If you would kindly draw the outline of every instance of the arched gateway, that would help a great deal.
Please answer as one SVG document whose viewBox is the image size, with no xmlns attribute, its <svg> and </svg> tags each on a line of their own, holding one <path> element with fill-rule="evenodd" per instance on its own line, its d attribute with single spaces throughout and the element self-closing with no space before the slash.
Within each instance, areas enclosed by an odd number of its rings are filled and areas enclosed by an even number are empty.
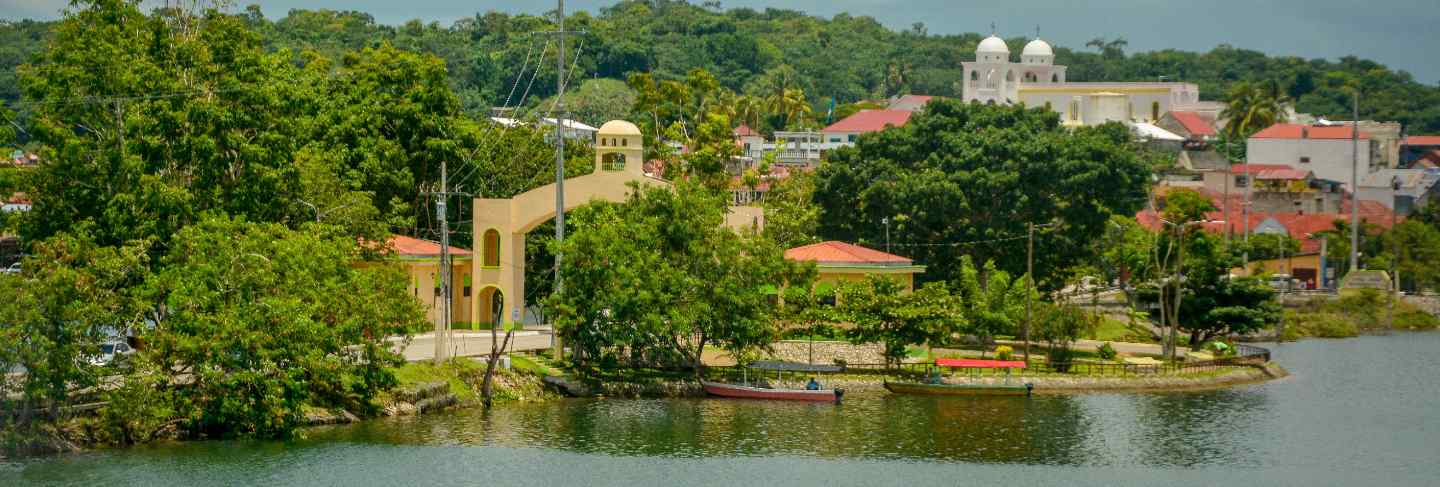
<svg viewBox="0 0 1440 487">
<path fill-rule="evenodd" d="M 472 262 L 476 288 L 495 291 L 472 294 L 471 318 L 474 323 L 493 324 L 497 316 L 502 321 L 519 321 L 525 311 L 525 237 L 528 232 L 555 216 L 556 191 L 555 184 L 550 184 L 508 199 L 474 199 L 474 235 L 481 235 L 479 257 Z M 671 186 L 667 181 L 646 176 L 643 171 L 643 138 L 639 128 L 629 122 L 614 119 L 599 127 L 595 142 L 595 170 L 590 174 L 564 180 L 564 203 L 567 210 L 598 200 L 620 202 L 626 199 L 630 191 L 628 183 L 636 182 L 643 186 Z M 505 310 L 497 314 L 491 310 Z"/>
</svg>

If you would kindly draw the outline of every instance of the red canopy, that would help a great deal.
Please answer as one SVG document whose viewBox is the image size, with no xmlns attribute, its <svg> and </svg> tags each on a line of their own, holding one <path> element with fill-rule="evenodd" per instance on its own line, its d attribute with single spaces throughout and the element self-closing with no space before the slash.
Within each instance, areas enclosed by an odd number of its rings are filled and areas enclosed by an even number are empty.
<svg viewBox="0 0 1440 487">
<path fill-rule="evenodd" d="M 1022 361 L 981 360 L 981 359 L 937 359 L 935 365 L 947 367 L 976 368 L 1026 368 L 1026 363 Z"/>
</svg>

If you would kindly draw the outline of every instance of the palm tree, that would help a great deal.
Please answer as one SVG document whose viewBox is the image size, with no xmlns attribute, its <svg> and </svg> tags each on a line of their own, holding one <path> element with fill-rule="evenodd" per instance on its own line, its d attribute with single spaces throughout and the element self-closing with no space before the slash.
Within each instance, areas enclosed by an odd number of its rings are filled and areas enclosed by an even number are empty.
<svg viewBox="0 0 1440 487">
<path fill-rule="evenodd" d="M 782 91 L 773 95 L 769 101 L 769 108 L 772 113 L 779 114 L 784 117 L 784 128 L 789 128 L 791 124 L 796 118 L 810 115 L 812 110 L 801 88 L 787 88 Z"/>
<path fill-rule="evenodd" d="M 754 96 L 748 95 L 740 95 L 735 101 L 735 117 L 742 123 L 746 124 L 755 130 L 761 130 L 759 123 L 762 118 L 766 116 L 766 104 L 760 99 Z"/>
<path fill-rule="evenodd" d="M 1286 119 L 1291 100 L 1279 87 L 1278 83 L 1271 80 L 1261 83 L 1242 82 L 1231 88 L 1226 97 L 1228 105 L 1220 116 L 1227 120 L 1226 134 L 1233 139 L 1243 139 L 1264 128 Z"/>
</svg>

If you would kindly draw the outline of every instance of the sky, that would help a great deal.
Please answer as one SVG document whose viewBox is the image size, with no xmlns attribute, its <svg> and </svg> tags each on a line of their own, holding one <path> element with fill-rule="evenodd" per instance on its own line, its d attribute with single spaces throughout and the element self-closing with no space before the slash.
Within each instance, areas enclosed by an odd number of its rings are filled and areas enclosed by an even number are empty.
<svg viewBox="0 0 1440 487">
<path fill-rule="evenodd" d="M 1105 0 L 733 0 L 722 0 L 722 7 L 781 7 L 826 17 L 842 12 L 871 16 L 891 28 L 905 29 L 915 22 L 923 22 L 931 33 L 988 32 L 993 21 L 1003 37 L 1029 37 L 1039 26 L 1042 37 L 1057 45 L 1082 49 L 1087 39 L 1125 37 L 1131 52 L 1172 48 L 1204 52 L 1222 43 L 1272 54 L 1334 59 L 1348 54 L 1370 59 L 1410 73 L 1423 83 L 1440 85 L 1440 28 L 1440 3 L 1435 0 Z M 486 0 L 467 2 L 448 0 L 234 0 L 235 5 L 259 4 L 269 18 L 279 18 L 291 9 L 345 9 L 371 13 L 379 23 L 398 24 L 414 18 L 448 24 L 456 19 L 490 11 L 539 13 L 554 9 L 554 0 Z M 0 0 L 0 18 L 56 19 L 69 0 Z M 614 0 L 571 0 L 566 10 L 584 9 L 594 12 Z"/>
</svg>

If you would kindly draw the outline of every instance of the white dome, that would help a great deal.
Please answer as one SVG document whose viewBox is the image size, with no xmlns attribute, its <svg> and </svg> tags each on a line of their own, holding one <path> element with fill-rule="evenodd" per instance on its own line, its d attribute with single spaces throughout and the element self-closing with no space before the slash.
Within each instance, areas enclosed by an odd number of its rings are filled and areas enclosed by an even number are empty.
<svg viewBox="0 0 1440 487">
<path fill-rule="evenodd" d="M 1026 57 L 1037 56 L 1055 56 L 1051 46 L 1046 42 L 1040 39 L 1036 39 L 1029 42 L 1023 49 L 1022 56 Z"/>
<path fill-rule="evenodd" d="M 992 35 L 980 42 L 976 50 L 976 54 L 1003 54 L 1008 55 L 1010 51 L 1005 41 L 997 36 Z"/>
<path fill-rule="evenodd" d="M 619 135 L 638 136 L 642 135 L 638 127 L 628 121 L 620 120 L 612 120 L 603 124 L 598 130 L 598 134 L 605 135 Z"/>
</svg>

